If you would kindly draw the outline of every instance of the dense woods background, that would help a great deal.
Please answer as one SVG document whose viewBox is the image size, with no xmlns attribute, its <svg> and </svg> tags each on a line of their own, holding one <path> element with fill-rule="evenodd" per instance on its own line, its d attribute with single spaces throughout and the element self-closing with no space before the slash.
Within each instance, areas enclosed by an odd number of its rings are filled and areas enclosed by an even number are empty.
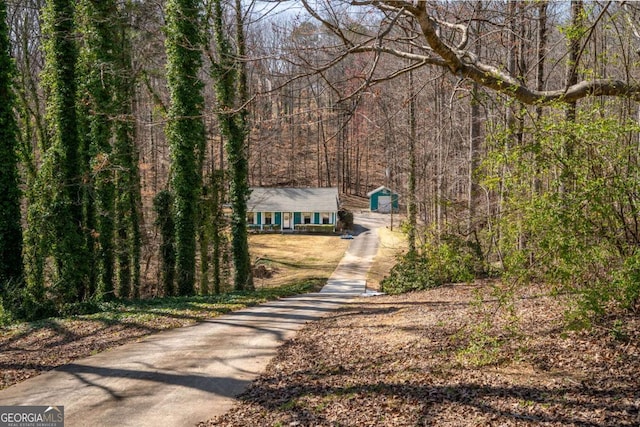
<svg viewBox="0 0 640 427">
<path fill-rule="evenodd" d="M 346 195 L 361 196 L 383 184 L 399 192 L 407 214 L 404 226 L 410 239 L 409 251 L 385 284 L 388 292 L 410 290 L 478 276 L 500 276 L 515 287 L 543 281 L 559 292 L 574 292 L 581 323 L 613 309 L 637 309 L 640 292 L 640 81 L 640 9 L 635 3 L 575 0 L 571 2 L 524 1 L 342 2 L 261 2 L 221 1 L 22 0 L 0 2 L 0 60 L 1 264 L 2 301 L 6 316 L 35 317 L 75 310 L 102 299 L 219 292 L 253 287 L 244 216 L 248 186 L 335 186 Z"/>
</svg>

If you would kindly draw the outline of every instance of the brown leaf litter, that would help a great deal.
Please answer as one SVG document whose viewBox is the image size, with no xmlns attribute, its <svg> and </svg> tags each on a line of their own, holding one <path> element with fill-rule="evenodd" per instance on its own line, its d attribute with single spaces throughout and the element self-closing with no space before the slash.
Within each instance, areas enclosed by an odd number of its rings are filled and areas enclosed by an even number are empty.
<svg viewBox="0 0 640 427">
<path fill-rule="evenodd" d="M 286 343 L 263 375 L 242 395 L 236 407 L 225 415 L 199 424 L 205 426 L 572 426 L 640 426 L 640 375 L 639 320 L 637 314 L 623 314 L 624 322 L 609 320 L 590 332 L 566 332 L 563 327 L 566 301 L 530 291 L 506 302 L 492 293 L 490 284 L 458 285 L 403 295 L 360 299 L 319 321 L 308 324 L 295 338 Z"/>
</svg>

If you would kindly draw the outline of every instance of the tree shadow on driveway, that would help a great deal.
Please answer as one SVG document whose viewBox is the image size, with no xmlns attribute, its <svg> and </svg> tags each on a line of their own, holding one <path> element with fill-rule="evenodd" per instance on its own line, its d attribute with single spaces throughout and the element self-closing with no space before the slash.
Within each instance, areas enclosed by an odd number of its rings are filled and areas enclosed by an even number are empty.
<svg viewBox="0 0 640 427">
<path fill-rule="evenodd" d="M 154 370 L 133 370 L 129 369 L 100 367 L 72 363 L 58 368 L 58 371 L 69 373 L 88 386 L 97 387 L 103 390 L 116 400 L 121 400 L 125 397 L 114 389 L 97 381 L 94 376 L 102 378 L 123 378 L 133 380 L 145 381 L 194 389 L 226 397 L 233 397 L 246 388 L 250 382 L 233 378 L 223 378 L 193 373 L 173 373 Z"/>
</svg>

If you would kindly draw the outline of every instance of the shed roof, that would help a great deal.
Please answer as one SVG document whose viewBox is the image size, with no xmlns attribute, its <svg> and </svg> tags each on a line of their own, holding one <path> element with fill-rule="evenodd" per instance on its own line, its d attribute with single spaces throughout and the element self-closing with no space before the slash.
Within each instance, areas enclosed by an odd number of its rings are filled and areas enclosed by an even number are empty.
<svg viewBox="0 0 640 427">
<path fill-rule="evenodd" d="M 371 197 L 374 194 L 384 190 L 388 190 L 390 193 L 397 194 L 397 193 L 385 186 L 381 186 L 367 193 L 367 197 Z"/>
<path fill-rule="evenodd" d="M 256 187 L 251 189 L 251 192 L 247 207 L 249 212 L 334 212 L 338 211 L 338 188 L 272 188 Z"/>
</svg>

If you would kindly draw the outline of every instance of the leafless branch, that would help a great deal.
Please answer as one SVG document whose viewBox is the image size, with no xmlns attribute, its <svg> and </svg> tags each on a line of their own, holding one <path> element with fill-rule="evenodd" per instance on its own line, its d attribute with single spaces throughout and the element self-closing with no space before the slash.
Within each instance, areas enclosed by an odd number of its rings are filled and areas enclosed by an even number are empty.
<svg viewBox="0 0 640 427">
<path fill-rule="evenodd" d="M 302 1 L 309 12 L 332 32 L 340 37 L 348 48 L 342 54 L 349 54 L 367 52 L 383 53 L 415 61 L 416 66 L 433 65 L 445 68 L 461 79 L 469 79 L 485 87 L 507 95 L 529 105 L 542 105 L 557 102 L 573 102 L 588 96 L 604 96 L 627 97 L 640 101 L 640 84 L 613 79 L 595 79 L 585 80 L 576 84 L 552 90 L 536 90 L 502 69 L 484 62 L 475 54 L 465 49 L 468 41 L 468 27 L 462 24 L 452 23 L 437 19 L 427 10 L 427 2 L 401 1 L 353 0 L 351 6 L 373 6 L 386 13 L 393 11 L 398 15 L 412 16 L 419 25 L 420 31 L 426 42 L 426 46 L 421 47 L 426 54 L 410 53 L 388 44 L 384 45 L 379 41 L 375 43 L 353 43 L 338 25 L 321 18 L 314 8 L 306 1 Z M 461 38 L 456 46 L 449 44 L 440 34 L 440 27 L 446 27 L 461 34 Z M 597 22 L 603 17 L 604 11 L 598 17 Z M 394 76 L 402 74 L 399 70 Z M 634 31 L 638 32 L 637 28 L 633 26 Z"/>
</svg>

